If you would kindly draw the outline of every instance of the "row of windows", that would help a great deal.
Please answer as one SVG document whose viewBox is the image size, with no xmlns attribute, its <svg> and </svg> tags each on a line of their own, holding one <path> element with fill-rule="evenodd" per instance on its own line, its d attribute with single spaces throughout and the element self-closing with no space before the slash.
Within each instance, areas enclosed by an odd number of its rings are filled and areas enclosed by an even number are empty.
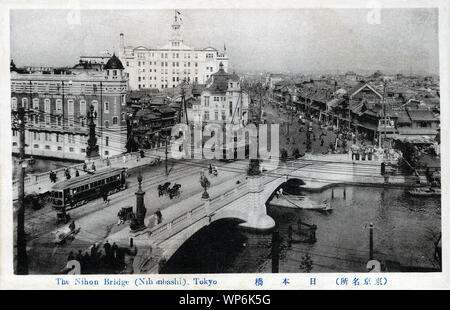
<svg viewBox="0 0 450 310">
<path fill-rule="evenodd" d="M 204 114 L 204 120 L 210 120 L 209 111 L 205 111 Z M 221 111 L 221 120 L 226 120 L 226 115 L 225 111 Z M 214 112 L 214 118 L 215 120 L 219 120 L 219 112 L 215 111 L 217 112 Z"/>
<path fill-rule="evenodd" d="M 53 151 L 63 151 L 63 150 L 62 146 L 56 146 L 58 147 L 52 150 L 51 146 L 49 145 L 44 145 L 44 150 Z M 79 151 L 79 153 L 83 154 L 86 153 L 86 149 L 84 148 L 80 148 Z M 69 152 L 73 153 L 75 152 L 75 148 L 71 147 L 69 147 Z M 35 149 L 39 149 L 40 147 L 40 145 L 38 144 L 34 144 L 33 147 Z M 15 142 L 13 142 L 13 146 L 15 146 L 18 144 Z"/>
<path fill-rule="evenodd" d="M 83 94 L 86 92 L 90 92 L 97 93 L 97 91 L 100 91 L 100 85 L 94 84 L 87 84 L 75 82 L 74 84 L 66 83 L 63 85 L 60 83 L 45 83 L 40 81 L 38 82 L 33 82 L 31 87 L 29 82 L 12 81 L 11 86 L 12 92 L 20 91 L 37 93 L 46 93 L 69 94 L 78 93 Z M 116 87 L 107 87 L 103 85 L 101 90 L 106 93 L 112 91 L 126 91 L 126 86 Z M 109 76 L 109 70 L 107 70 L 108 74 Z M 114 76 L 114 70 L 113 73 Z"/>
<path fill-rule="evenodd" d="M 161 81 L 162 84 L 142 84 L 138 84 L 138 87 L 139 89 L 148 87 L 151 88 L 156 88 L 160 85 L 160 87 L 161 89 L 166 88 L 168 88 L 169 84 L 168 85 L 168 80 L 162 78 Z M 179 82 L 179 77 L 173 77 L 172 82 Z M 186 81 L 189 83 L 191 81 L 191 77 L 187 77 Z M 193 80 L 196 82 L 198 82 L 198 78 L 196 76 Z M 172 87 L 174 88 L 178 85 L 176 84 L 172 84 Z"/>
<path fill-rule="evenodd" d="M 67 114 L 74 114 L 74 100 L 70 98 L 67 102 Z M 86 100 L 79 100 L 80 114 L 85 115 L 87 111 Z M 47 97 L 44 101 L 44 113 L 51 113 L 51 101 Z M 32 103 L 32 109 L 35 110 L 40 111 L 40 100 L 37 98 L 33 98 Z M 55 112 L 62 112 L 62 99 L 55 99 Z M 17 111 L 18 101 L 16 97 L 12 97 L 11 100 L 12 110 Z M 23 107 L 28 110 L 29 108 L 29 98 L 22 98 L 21 102 Z M 110 103 L 106 101 L 103 104 L 103 113 L 109 113 L 110 109 Z M 98 111 L 98 100 L 94 100 L 90 102 L 94 107 L 94 111 Z M 125 100 L 125 97 L 122 99 Z"/>
</svg>

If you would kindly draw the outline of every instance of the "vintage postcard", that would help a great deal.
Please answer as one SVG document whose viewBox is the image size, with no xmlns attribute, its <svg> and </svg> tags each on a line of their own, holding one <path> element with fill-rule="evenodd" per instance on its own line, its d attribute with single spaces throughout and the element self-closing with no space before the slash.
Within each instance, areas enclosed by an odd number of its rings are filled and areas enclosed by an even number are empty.
<svg viewBox="0 0 450 310">
<path fill-rule="evenodd" d="M 0 288 L 43 289 L 288 289 L 450 289 L 446 199 L 448 195 L 447 166 L 449 99 L 449 2 L 443 1 L 219 1 L 0 1 L 1 129 Z"/>
</svg>

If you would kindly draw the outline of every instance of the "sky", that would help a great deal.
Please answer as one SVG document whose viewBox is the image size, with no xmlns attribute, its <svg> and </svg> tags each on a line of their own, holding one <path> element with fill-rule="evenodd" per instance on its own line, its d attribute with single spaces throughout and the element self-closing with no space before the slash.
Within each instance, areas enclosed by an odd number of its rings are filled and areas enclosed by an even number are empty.
<svg viewBox="0 0 450 310">
<path fill-rule="evenodd" d="M 186 45 L 199 48 L 210 46 L 222 50 L 225 44 L 230 60 L 230 69 L 238 71 L 263 71 L 301 73 L 325 72 L 333 73 L 340 71 L 370 72 L 380 70 L 385 73 L 404 73 L 439 74 L 438 9 L 407 8 L 374 10 L 366 9 L 291 9 L 287 10 L 261 9 L 225 9 L 181 10 L 183 40 Z M 174 17 L 174 10 L 81 10 L 78 15 L 66 10 L 11 10 L 10 20 L 11 30 L 11 57 L 18 66 L 71 66 L 77 63 L 80 55 L 97 55 L 106 50 L 117 51 L 119 46 L 119 33 L 124 33 L 126 45 L 153 47 L 165 45 L 170 37 L 170 27 Z"/>
</svg>

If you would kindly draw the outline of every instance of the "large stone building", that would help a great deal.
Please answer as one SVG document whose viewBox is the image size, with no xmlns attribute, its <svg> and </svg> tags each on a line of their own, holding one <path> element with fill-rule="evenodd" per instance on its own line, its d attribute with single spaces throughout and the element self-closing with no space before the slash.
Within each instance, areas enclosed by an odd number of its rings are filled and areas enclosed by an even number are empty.
<svg viewBox="0 0 450 310">
<path fill-rule="evenodd" d="M 119 58 L 120 58 L 125 67 L 125 71 L 129 78 L 130 89 L 133 90 L 144 88 L 155 88 L 162 89 L 175 87 L 184 80 L 189 83 L 193 83 L 204 84 L 210 77 L 212 73 L 216 72 L 219 68 L 219 63 L 222 63 L 226 72 L 228 69 L 228 57 L 225 51 L 225 45 L 223 52 L 212 47 L 200 48 L 194 48 L 185 44 L 183 40 L 181 30 L 182 26 L 175 15 L 175 19 L 171 27 L 171 37 L 166 45 L 159 47 L 149 47 L 141 46 L 135 47 L 129 46 L 125 46 L 125 38 L 124 34 L 120 34 Z M 95 60 L 91 56 L 90 60 Z"/>
<path fill-rule="evenodd" d="M 226 73 L 221 63 L 220 69 L 211 75 L 201 93 L 201 99 L 193 104 L 191 109 L 188 109 L 188 117 L 195 123 L 239 124 L 246 125 L 248 121 L 249 95 L 242 90 L 240 78 L 235 74 Z"/>
<path fill-rule="evenodd" d="M 89 131 L 87 113 L 92 105 L 97 113 L 96 124 L 97 141 L 100 155 L 104 157 L 120 154 L 124 151 L 127 138 L 126 119 L 126 97 L 128 90 L 128 81 L 123 71 L 124 67 L 118 57 L 113 55 L 102 68 L 81 62 L 73 68 L 59 69 L 52 69 L 34 72 L 18 69 L 11 62 L 11 107 L 14 112 L 20 104 L 24 107 L 26 112 L 25 153 L 31 155 L 80 160 L 85 159 Z M 17 129 L 13 127 L 13 133 L 12 152 L 18 152 L 19 136 Z"/>
</svg>

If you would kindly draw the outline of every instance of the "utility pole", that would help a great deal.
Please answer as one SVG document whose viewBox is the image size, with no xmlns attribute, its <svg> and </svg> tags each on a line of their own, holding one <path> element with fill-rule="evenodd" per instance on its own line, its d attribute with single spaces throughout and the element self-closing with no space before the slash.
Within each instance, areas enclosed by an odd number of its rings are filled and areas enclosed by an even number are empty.
<svg viewBox="0 0 450 310">
<path fill-rule="evenodd" d="M 271 253 L 272 263 L 272 273 L 278 273 L 279 271 L 279 258 L 280 240 L 279 233 L 277 229 L 274 229 L 272 233 L 272 249 Z"/>
<path fill-rule="evenodd" d="M 19 135 L 19 168 L 18 199 L 17 222 L 17 240 L 16 242 L 17 246 L 16 273 L 19 275 L 28 275 L 28 262 L 26 250 L 26 243 L 25 234 L 24 219 L 25 215 L 24 214 L 25 208 L 24 203 L 25 193 L 24 189 L 25 169 L 25 108 L 19 104 L 18 111 Z"/>
<path fill-rule="evenodd" d="M 169 173 L 168 172 L 168 138 L 166 135 L 165 142 L 165 171 L 167 177 Z"/>
<path fill-rule="evenodd" d="M 369 244 L 370 249 L 369 252 L 369 257 L 370 255 L 369 259 L 372 260 L 373 260 L 373 230 L 374 226 L 373 223 L 370 223 L 369 228 L 370 237 Z"/>
<path fill-rule="evenodd" d="M 386 85 L 386 81 L 384 81 L 383 94 L 382 101 L 383 99 L 383 106 L 384 122 L 384 138 L 386 141 L 387 135 L 386 130 L 387 132 L 386 123 L 386 119 L 387 121 L 386 114 L 386 108 L 385 97 Z"/>
</svg>

